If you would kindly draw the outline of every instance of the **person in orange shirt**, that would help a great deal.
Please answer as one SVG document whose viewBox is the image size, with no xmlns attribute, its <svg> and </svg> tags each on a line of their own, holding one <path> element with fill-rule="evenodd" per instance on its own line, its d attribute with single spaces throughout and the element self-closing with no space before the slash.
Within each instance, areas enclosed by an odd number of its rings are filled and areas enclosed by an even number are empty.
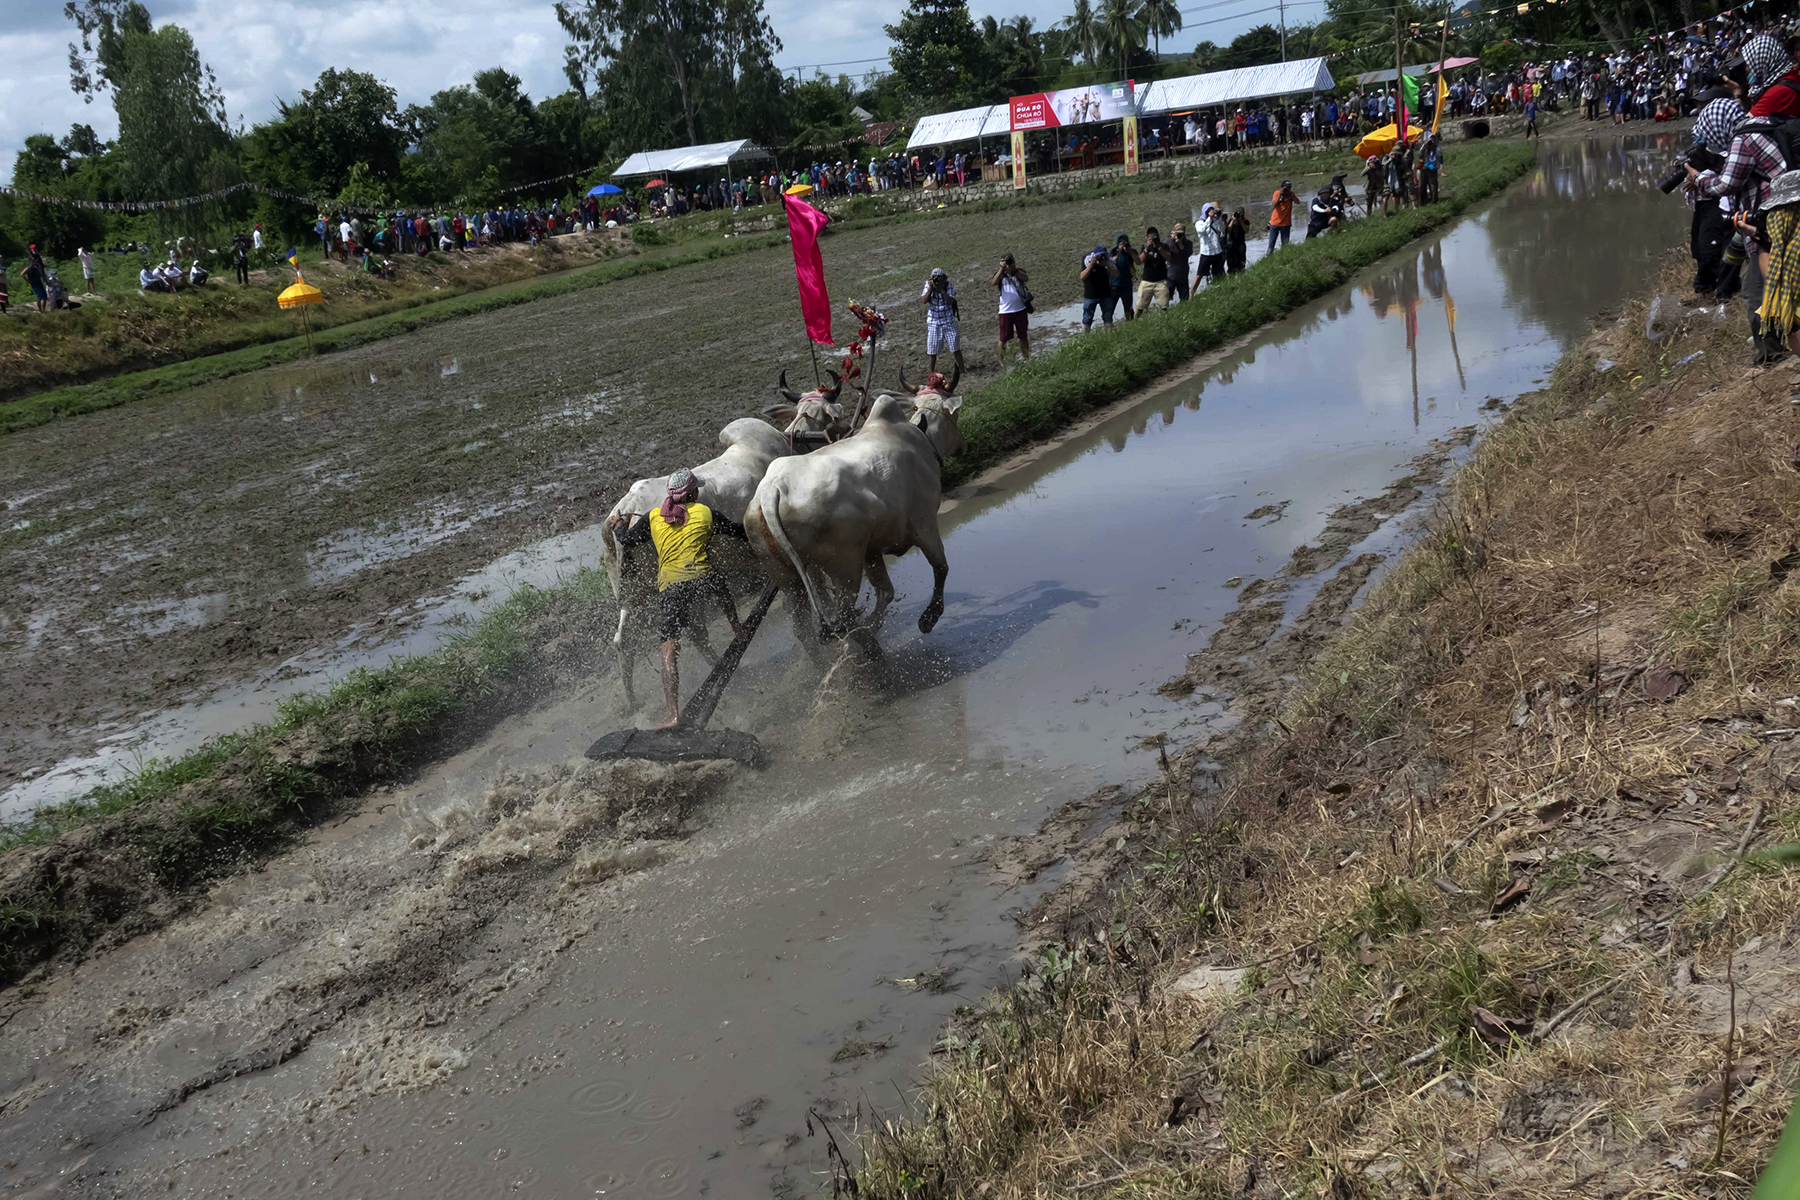
<svg viewBox="0 0 1800 1200">
<path fill-rule="evenodd" d="M 1291 181 L 1284 180 L 1273 196 L 1271 215 L 1268 228 L 1268 253 L 1273 253 L 1278 244 L 1288 244 L 1291 238 L 1292 226 L 1292 212 L 1296 197 L 1291 187 Z"/>
</svg>

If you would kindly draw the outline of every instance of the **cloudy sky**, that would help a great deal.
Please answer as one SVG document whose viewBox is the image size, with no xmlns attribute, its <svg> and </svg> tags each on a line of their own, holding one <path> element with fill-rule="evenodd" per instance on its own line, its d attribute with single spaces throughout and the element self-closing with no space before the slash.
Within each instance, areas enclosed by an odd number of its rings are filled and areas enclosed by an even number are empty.
<svg viewBox="0 0 1800 1200">
<path fill-rule="evenodd" d="M 365 0 L 146 0 L 156 21 L 185 25 L 225 90 L 231 119 L 254 123 L 271 115 L 279 98 L 292 98 L 329 66 L 370 71 L 396 88 L 403 107 L 490 66 L 501 65 L 522 78 L 530 94 L 539 98 L 562 91 L 563 37 L 550 0 L 394 0 L 370 6 Z M 67 47 L 75 30 L 62 14 L 64 0 L 6 0 L 0 30 L 0 168 L 9 179 L 13 156 L 30 133 L 51 132 L 61 136 L 75 121 L 90 123 L 104 139 L 117 132 L 109 102 L 83 103 L 68 87 Z M 764 0 L 783 47 L 778 65 L 857 73 L 884 65 L 888 42 L 881 27 L 896 20 L 906 0 Z M 1185 11 L 1188 29 L 1164 47 L 1184 51 L 1203 37 L 1222 43 L 1256 23 L 1274 20 L 1274 0 L 1199 0 Z M 1023 12 L 1045 26 L 1065 17 L 1071 0 L 970 0 L 977 18 L 988 12 L 1003 18 Z M 1290 21 L 1303 21 L 1322 12 L 1322 0 L 1289 3 Z"/>
</svg>

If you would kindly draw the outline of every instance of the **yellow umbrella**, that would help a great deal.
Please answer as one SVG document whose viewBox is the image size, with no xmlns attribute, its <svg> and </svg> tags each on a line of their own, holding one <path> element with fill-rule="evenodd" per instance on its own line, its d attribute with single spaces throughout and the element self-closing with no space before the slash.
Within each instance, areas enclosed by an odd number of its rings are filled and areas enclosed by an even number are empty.
<svg viewBox="0 0 1800 1200">
<path fill-rule="evenodd" d="M 1393 148 L 1398 138 L 1397 123 L 1390 122 L 1366 135 L 1354 148 L 1354 153 L 1365 160 L 1376 155 L 1386 154 Z M 1407 130 L 1408 141 L 1416 141 L 1427 133 L 1422 127 L 1413 125 L 1409 119 Z"/>
<path fill-rule="evenodd" d="M 303 323 L 309 350 L 313 350 L 310 335 L 310 325 L 305 312 L 305 306 L 323 303 L 323 296 L 321 290 L 300 280 L 286 289 L 278 297 L 278 305 L 283 309 L 298 308 L 302 309 Z"/>
<path fill-rule="evenodd" d="M 810 184 L 796 184 L 784 190 L 786 195 L 806 195 L 811 193 L 815 190 Z"/>
</svg>

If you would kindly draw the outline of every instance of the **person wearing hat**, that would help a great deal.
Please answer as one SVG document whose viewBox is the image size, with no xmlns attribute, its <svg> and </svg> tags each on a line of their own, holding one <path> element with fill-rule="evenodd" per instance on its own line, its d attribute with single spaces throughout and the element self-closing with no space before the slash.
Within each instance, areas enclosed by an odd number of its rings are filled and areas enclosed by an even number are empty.
<svg viewBox="0 0 1800 1200">
<path fill-rule="evenodd" d="M 1309 219 L 1306 234 L 1307 240 L 1339 227 L 1344 219 L 1343 211 L 1337 204 L 1336 193 L 1332 185 L 1328 184 L 1320 190 L 1309 205 Z"/>
<path fill-rule="evenodd" d="M 1747 239 L 1756 239 L 1765 279 L 1762 308 L 1762 320 L 1766 339 L 1773 345 L 1800 351 L 1800 224 L 1800 168 L 1778 174 L 1771 187 L 1769 197 L 1761 215 L 1764 228 L 1757 230 L 1752 215 L 1736 214 Z"/>
<path fill-rule="evenodd" d="M 1184 223 L 1177 221 L 1166 244 L 1169 267 L 1169 281 L 1177 303 L 1188 300 L 1191 275 L 1190 263 L 1195 254 L 1195 245 L 1188 237 Z"/>
<path fill-rule="evenodd" d="M 1214 202 L 1206 202 L 1203 206 L 1199 223 L 1200 243 L 1200 278 L 1210 281 L 1222 278 L 1226 272 L 1226 246 L 1227 230 L 1221 207 Z"/>
<path fill-rule="evenodd" d="M 1279 246 L 1290 243 L 1292 228 L 1292 211 L 1296 198 L 1289 180 L 1284 180 L 1273 195 L 1271 214 L 1268 227 L 1268 241 L 1267 252 L 1272 253 Z"/>
<path fill-rule="evenodd" d="M 928 360 L 928 372 L 935 371 L 939 353 L 954 354 L 956 369 L 960 372 L 964 367 L 963 353 L 960 347 L 960 315 L 956 292 L 943 268 L 932 268 L 920 298 L 927 310 L 927 326 L 926 349 Z"/>
<path fill-rule="evenodd" d="M 1079 276 L 1082 286 L 1082 324 L 1084 331 L 1090 331 L 1096 310 L 1100 312 L 1105 328 L 1111 328 L 1117 300 L 1113 290 L 1118 269 L 1103 245 L 1096 245 L 1084 259 Z"/>
<path fill-rule="evenodd" d="M 710 561 L 708 549 L 714 531 L 747 541 L 744 528 L 696 500 L 703 483 L 688 469 L 679 469 L 669 477 L 663 504 L 640 517 L 618 540 L 622 554 L 634 546 L 651 543 L 658 557 L 659 628 L 664 711 L 661 728 L 671 728 L 679 721 L 679 636 L 704 620 L 704 603 L 714 599 L 724 610 L 735 637 L 741 641 L 746 636 L 730 592 Z M 612 518 L 615 531 L 626 523 L 624 513 Z"/>
<path fill-rule="evenodd" d="M 1114 302 L 1123 301 L 1125 321 L 1134 320 L 1133 305 L 1137 257 L 1127 233 L 1121 231 L 1116 237 L 1111 257 L 1115 270 L 1112 278 Z"/>
</svg>

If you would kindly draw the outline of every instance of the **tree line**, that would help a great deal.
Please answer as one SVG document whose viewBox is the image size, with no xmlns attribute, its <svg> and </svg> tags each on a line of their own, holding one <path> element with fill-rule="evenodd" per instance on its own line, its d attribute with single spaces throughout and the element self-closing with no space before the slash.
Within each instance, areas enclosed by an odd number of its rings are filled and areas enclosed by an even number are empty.
<svg viewBox="0 0 1800 1200">
<path fill-rule="evenodd" d="M 748 137 L 792 163 L 869 154 L 864 117 L 901 124 L 926 114 L 1050 89 L 1125 78 L 1148 79 L 1278 61 L 1282 31 L 1263 23 L 1222 45 L 1204 39 L 1188 54 L 1164 55 L 1161 42 L 1184 30 L 1179 0 L 1074 0 L 1067 18 L 1041 28 L 1028 16 L 974 18 L 965 0 L 911 0 L 889 34 L 889 69 L 860 77 L 791 77 L 774 65 L 781 46 L 759 0 L 557 0 L 554 11 L 567 35 L 564 92 L 534 101 L 518 77 L 497 66 L 404 107 L 393 88 L 370 73 L 332 68 L 258 124 L 232 126 L 219 85 L 184 27 L 155 22 L 143 0 L 71 0 L 70 88 L 88 100 L 112 104 L 120 132 L 103 143 L 88 124 L 29 137 L 13 163 L 12 184 L 42 194 L 117 202 L 201 195 L 244 181 L 344 205 L 411 208 L 445 202 L 492 203 L 522 185 L 592 168 L 589 178 L 541 188 L 537 199 L 575 195 L 633 151 Z M 1687 0 L 1583 0 L 1487 16 L 1470 0 L 1456 6 L 1328 0 L 1322 17 L 1285 30 L 1288 58 L 1330 54 L 1338 77 L 1393 64 L 1396 13 L 1409 42 L 1408 62 L 1436 56 L 1440 20 L 1452 13 L 1451 54 L 1477 54 L 1496 69 L 1578 48 L 1621 48 L 1713 14 L 1718 6 Z M 299 237 L 318 215 L 289 200 L 243 192 L 189 208 L 127 215 L 0 197 L 0 251 L 15 255 L 30 241 L 62 258 L 78 245 L 210 236 L 260 220 L 276 238 Z"/>
</svg>

